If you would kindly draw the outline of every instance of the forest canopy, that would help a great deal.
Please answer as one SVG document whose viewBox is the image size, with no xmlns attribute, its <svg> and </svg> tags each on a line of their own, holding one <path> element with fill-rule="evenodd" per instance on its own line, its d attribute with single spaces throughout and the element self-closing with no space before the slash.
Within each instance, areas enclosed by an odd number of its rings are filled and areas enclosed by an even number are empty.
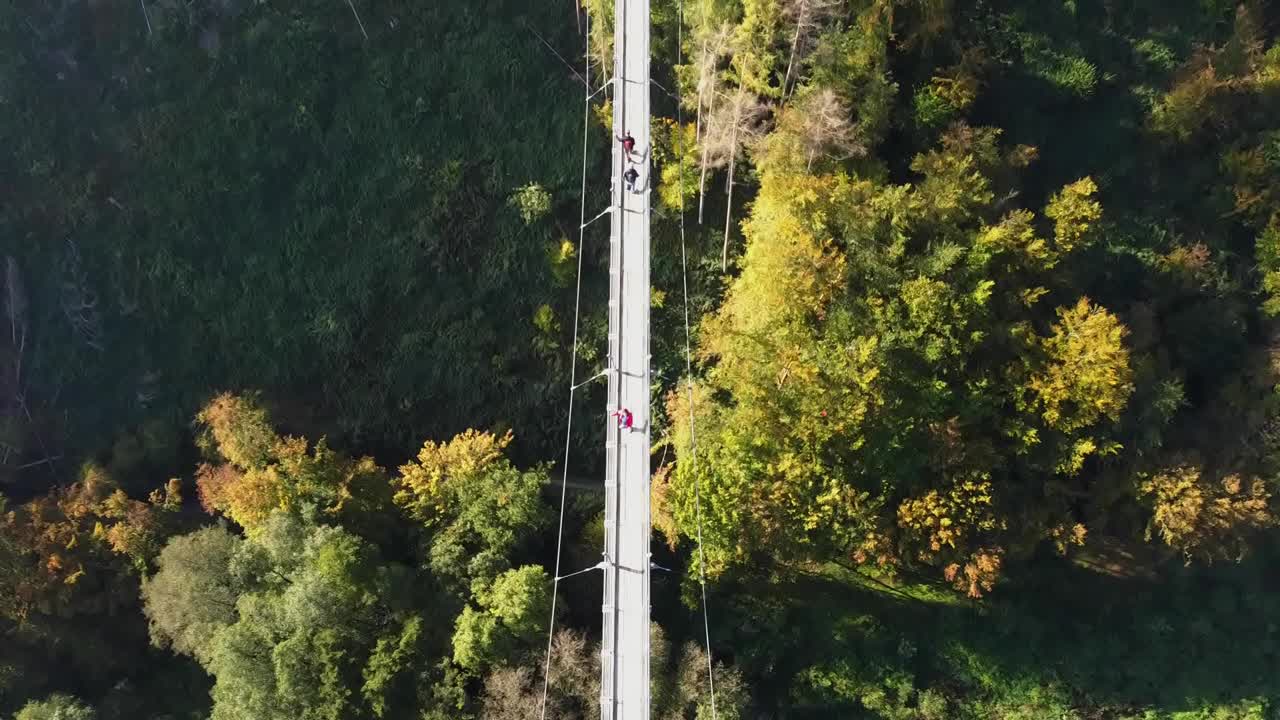
<svg viewBox="0 0 1280 720">
<path fill-rule="evenodd" d="M 654 563 L 651 691 L 654 718 L 701 720 L 716 718 L 1259 720 L 1280 714 L 1280 605 L 1274 600 L 1280 455 L 1280 14 L 1257 1 L 652 0 L 653 162 Z M 580 178 L 581 95 L 605 88 L 613 53 L 613 3 L 204 2 L 16 2 L 0 7 L 0 243 L 4 288 L 0 343 L 0 717 L 93 719 L 524 718 L 546 698 L 548 718 L 599 718 L 599 578 L 553 579 L 600 561 L 603 386 L 587 383 L 576 397 L 566 456 L 563 392 L 605 368 L 608 247 L 600 224 L 578 238 L 579 210 L 607 202 L 609 91 L 600 91 L 586 121 L 587 177 Z M 685 368 L 686 302 L 693 363 Z"/>
</svg>

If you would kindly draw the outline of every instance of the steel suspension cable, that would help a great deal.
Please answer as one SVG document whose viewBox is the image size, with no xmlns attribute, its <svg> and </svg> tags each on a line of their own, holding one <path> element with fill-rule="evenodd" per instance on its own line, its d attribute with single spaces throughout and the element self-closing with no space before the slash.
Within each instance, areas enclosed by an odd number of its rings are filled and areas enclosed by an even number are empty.
<svg viewBox="0 0 1280 720">
<path fill-rule="evenodd" d="M 709 627 L 709 607 L 707 596 L 705 562 L 702 532 L 703 528 L 700 485 L 700 479 L 697 469 L 693 374 L 692 369 L 686 239 L 685 232 L 684 138 L 682 84 L 681 79 L 677 75 L 677 151 L 679 174 L 679 230 L 681 249 L 687 392 L 688 392 L 689 452 L 690 467 L 694 478 L 696 529 L 696 540 L 698 551 L 698 563 L 707 665 L 712 720 L 716 720 L 717 715 L 712 650 Z M 677 54 L 677 69 L 683 64 L 683 27 L 684 23 L 683 0 L 678 2 Z"/>
<path fill-rule="evenodd" d="M 586 199 L 587 153 L 589 134 L 591 93 L 590 78 L 591 53 L 590 42 L 590 6 L 584 3 L 586 19 L 584 99 L 579 237 L 576 250 L 578 260 L 577 264 L 568 406 L 566 416 L 565 448 L 563 462 L 555 566 L 542 694 L 540 704 L 540 719 L 546 720 L 546 715 L 559 585 L 561 578 L 562 545 L 567 494 L 574 400 L 577 388 L 576 372 L 579 338 L 579 318 L 580 314 L 584 239 L 586 226 Z"/>
</svg>

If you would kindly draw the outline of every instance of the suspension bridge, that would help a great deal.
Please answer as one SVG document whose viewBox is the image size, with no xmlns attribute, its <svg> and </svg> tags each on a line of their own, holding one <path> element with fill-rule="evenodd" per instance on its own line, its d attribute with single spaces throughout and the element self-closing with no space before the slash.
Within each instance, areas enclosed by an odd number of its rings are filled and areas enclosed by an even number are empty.
<svg viewBox="0 0 1280 720">
<path fill-rule="evenodd" d="M 604 573 L 601 634 L 601 720 L 648 720 L 650 713 L 650 484 L 651 408 L 650 385 L 650 236 L 652 180 L 650 121 L 650 0 L 615 0 L 613 75 L 601 89 L 611 88 L 613 99 L 612 133 L 618 141 L 629 136 L 634 147 L 611 141 L 610 239 L 607 370 L 579 384 L 576 377 L 582 270 L 582 244 L 586 228 L 587 133 L 591 122 L 591 59 L 588 51 L 584 79 L 583 172 L 573 350 L 555 577 L 540 718 L 546 718 L 557 591 L 561 581 L 586 570 L 561 575 L 561 546 L 572 430 L 574 391 L 602 375 L 607 378 L 605 505 L 603 560 L 595 567 Z M 705 581 L 702 577 L 703 599 L 712 717 L 716 714 L 706 608 Z M 686 369 L 691 372 L 688 325 L 688 292 L 685 278 Z M 682 264 L 685 260 L 682 200 L 680 218 Z M 698 500 L 698 541 L 701 554 L 701 508 Z M 683 5 L 681 1 L 678 44 L 682 43 Z M 592 19 L 588 11 L 586 33 L 589 45 Z M 683 174 L 683 151 L 677 147 L 677 153 Z"/>
<path fill-rule="evenodd" d="M 650 458 L 650 350 L 649 323 L 650 293 L 650 163 L 649 0 L 616 0 L 615 5 L 615 38 L 613 126 L 615 137 L 634 137 L 635 147 L 629 152 L 618 142 L 612 143 L 612 205 L 609 278 L 610 282 L 608 354 L 610 369 L 608 395 L 609 412 L 631 412 L 631 428 L 613 423 L 606 441 L 604 577 L 601 659 L 602 667 L 601 720 L 649 720 Z M 622 180 L 630 167 L 637 169 L 631 184 Z"/>
</svg>

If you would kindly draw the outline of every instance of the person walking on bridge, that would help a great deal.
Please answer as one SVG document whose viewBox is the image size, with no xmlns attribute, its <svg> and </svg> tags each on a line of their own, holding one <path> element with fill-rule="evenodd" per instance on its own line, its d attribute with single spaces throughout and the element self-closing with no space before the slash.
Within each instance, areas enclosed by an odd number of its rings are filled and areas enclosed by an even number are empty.
<svg viewBox="0 0 1280 720">
<path fill-rule="evenodd" d="M 620 408 L 616 412 L 611 413 L 611 417 L 618 417 L 618 425 L 620 429 L 632 430 L 633 424 L 633 416 L 631 412 L 625 408 Z"/>
<path fill-rule="evenodd" d="M 619 137 L 615 136 L 621 142 L 623 150 L 629 158 L 634 153 L 635 147 L 635 139 L 628 131 L 623 136 Z"/>
</svg>

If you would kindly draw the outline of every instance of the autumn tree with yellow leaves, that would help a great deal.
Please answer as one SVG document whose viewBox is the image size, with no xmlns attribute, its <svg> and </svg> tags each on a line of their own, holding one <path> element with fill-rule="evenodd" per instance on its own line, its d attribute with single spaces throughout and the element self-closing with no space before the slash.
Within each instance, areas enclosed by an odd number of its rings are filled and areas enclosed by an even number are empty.
<svg viewBox="0 0 1280 720">
<path fill-rule="evenodd" d="M 1088 246 L 1102 213 L 1091 178 L 1071 183 L 1051 198 L 1043 214 L 998 208 L 1001 189 L 1035 156 L 1031 149 L 1002 147 L 998 131 L 959 126 L 911 165 L 920 174 L 913 185 L 885 184 L 836 171 L 810 175 L 807 164 L 765 165 L 759 193 L 744 224 L 747 247 L 721 308 L 703 323 L 701 356 L 707 370 L 694 407 L 700 436 L 698 466 L 678 468 L 659 498 L 686 534 L 691 526 L 694 474 L 702 487 L 708 570 L 722 572 L 763 552 L 786 563 L 821 558 L 832 552 L 879 564 L 929 565 L 972 596 L 991 590 L 1008 559 L 1078 522 L 1062 486 L 1078 483 L 1089 459 L 1120 451 L 1115 429 L 1134 387 L 1125 327 L 1112 313 L 1081 296 L 1056 309 L 1044 301 L 1066 291 L 1052 272 L 1068 257 Z M 683 393 L 668 400 L 679 457 L 687 424 Z"/>
<path fill-rule="evenodd" d="M 265 409 L 255 397 L 220 393 L 197 415 L 201 444 L 215 462 L 204 464 L 195 473 L 200 500 L 206 510 L 221 512 L 253 535 L 274 510 L 303 511 L 350 523 L 353 528 L 365 526 L 364 519 L 388 506 L 390 499 L 390 482 L 384 470 L 368 457 L 353 459 L 331 449 L 323 438 L 313 444 L 303 438 L 278 436 Z"/>
</svg>

